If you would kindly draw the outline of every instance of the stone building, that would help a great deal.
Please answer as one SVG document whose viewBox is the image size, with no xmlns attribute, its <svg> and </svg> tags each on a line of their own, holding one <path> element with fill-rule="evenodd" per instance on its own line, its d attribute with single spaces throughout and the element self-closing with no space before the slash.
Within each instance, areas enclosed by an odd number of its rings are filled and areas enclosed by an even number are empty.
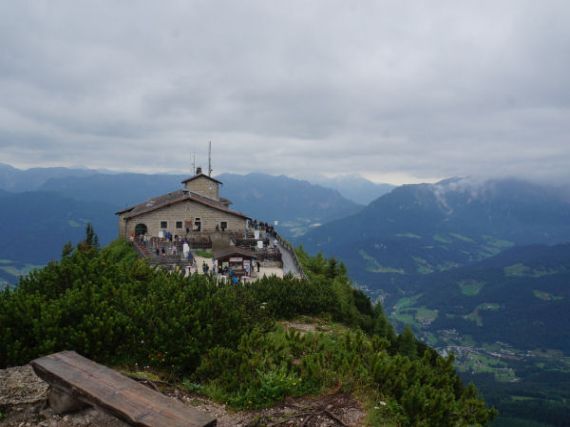
<svg viewBox="0 0 570 427">
<path fill-rule="evenodd" d="M 247 231 L 249 220 L 247 216 L 230 208 L 230 201 L 219 196 L 221 182 L 205 174 L 198 167 L 196 175 L 183 181 L 184 187 L 180 190 L 153 198 L 142 203 L 117 212 L 119 219 L 119 237 L 127 238 L 143 234 L 153 238 L 170 233 L 181 238 L 202 235 L 229 234 L 238 235 L 243 234 Z"/>
</svg>

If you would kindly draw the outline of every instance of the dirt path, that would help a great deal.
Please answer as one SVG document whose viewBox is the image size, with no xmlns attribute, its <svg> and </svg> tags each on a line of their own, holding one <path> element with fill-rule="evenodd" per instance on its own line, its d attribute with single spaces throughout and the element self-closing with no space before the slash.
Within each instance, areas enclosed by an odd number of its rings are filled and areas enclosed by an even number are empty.
<svg viewBox="0 0 570 427">
<path fill-rule="evenodd" d="M 288 399 L 272 408 L 252 411 L 232 411 L 224 405 L 216 403 L 202 397 L 188 393 L 173 387 L 167 387 L 163 393 L 179 400 L 188 405 L 213 415 L 218 419 L 218 427 L 259 427 L 263 426 L 286 427 L 295 426 L 318 427 L 363 426 L 364 412 L 359 403 L 349 395 L 339 393 L 325 396 Z M 48 385 L 35 375 L 30 365 L 0 370 L 0 426 L 5 427 L 128 427 L 125 423 L 99 410 L 91 408 L 63 416 L 53 413 L 47 404 L 47 395 Z"/>
</svg>

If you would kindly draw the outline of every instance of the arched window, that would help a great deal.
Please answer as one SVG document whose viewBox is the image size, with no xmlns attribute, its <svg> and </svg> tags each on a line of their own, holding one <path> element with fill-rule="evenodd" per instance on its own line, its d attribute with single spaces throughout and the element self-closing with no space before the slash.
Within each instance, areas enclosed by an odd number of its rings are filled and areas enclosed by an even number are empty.
<svg viewBox="0 0 570 427">
<path fill-rule="evenodd" d="M 135 235 L 137 236 L 146 234 L 148 230 L 146 225 L 142 223 L 140 223 L 135 226 Z"/>
</svg>

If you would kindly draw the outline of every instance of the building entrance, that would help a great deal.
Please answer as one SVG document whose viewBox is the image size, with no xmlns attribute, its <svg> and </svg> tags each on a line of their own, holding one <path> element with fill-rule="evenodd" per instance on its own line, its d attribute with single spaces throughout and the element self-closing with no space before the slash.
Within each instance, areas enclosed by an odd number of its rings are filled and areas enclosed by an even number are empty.
<svg viewBox="0 0 570 427">
<path fill-rule="evenodd" d="M 135 226 L 135 235 L 137 236 L 146 234 L 148 230 L 146 225 L 141 223 L 140 223 Z"/>
</svg>

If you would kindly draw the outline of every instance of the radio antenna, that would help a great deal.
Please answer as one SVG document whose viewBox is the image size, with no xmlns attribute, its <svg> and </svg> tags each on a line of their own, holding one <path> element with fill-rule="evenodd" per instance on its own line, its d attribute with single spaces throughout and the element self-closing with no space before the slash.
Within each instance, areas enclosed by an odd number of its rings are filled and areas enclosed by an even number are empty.
<svg viewBox="0 0 570 427">
<path fill-rule="evenodd" d="M 208 176 L 211 176 L 213 169 L 212 170 L 211 152 L 212 145 L 211 141 L 209 141 L 208 156 Z"/>
</svg>

